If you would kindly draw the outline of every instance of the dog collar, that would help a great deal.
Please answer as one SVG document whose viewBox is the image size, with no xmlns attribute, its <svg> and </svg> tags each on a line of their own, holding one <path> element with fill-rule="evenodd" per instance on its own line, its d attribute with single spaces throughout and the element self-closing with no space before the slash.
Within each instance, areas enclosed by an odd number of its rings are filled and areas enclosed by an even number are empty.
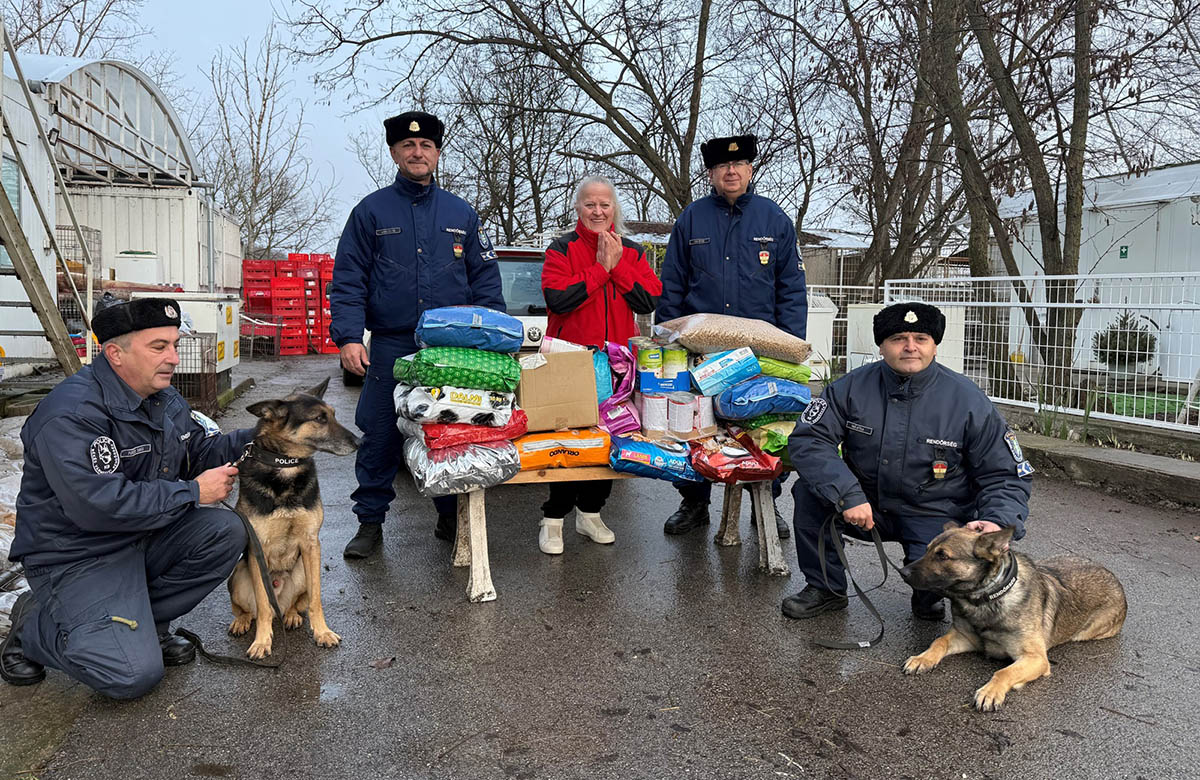
<svg viewBox="0 0 1200 780">
<path fill-rule="evenodd" d="M 997 582 L 985 589 L 971 594 L 970 601 L 984 603 L 991 603 L 1008 593 L 1015 585 L 1018 579 L 1018 563 L 1016 558 L 1010 551 L 1009 560 L 1005 572 Z"/>
<path fill-rule="evenodd" d="M 265 465 L 277 468 L 291 468 L 299 466 L 310 458 L 290 457 L 284 456 L 278 453 L 270 451 L 253 441 L 248 443 L 242 457 L 239 461 L 248 457 L 253 459 Z"/>
</svg>

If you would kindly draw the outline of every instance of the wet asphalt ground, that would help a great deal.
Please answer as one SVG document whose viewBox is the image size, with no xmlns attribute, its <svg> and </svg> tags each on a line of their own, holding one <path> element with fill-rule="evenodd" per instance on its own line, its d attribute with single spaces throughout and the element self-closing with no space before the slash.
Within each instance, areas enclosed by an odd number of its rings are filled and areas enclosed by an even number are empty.
<svg viewBox="0 0 1200 780">
<path fill-rule="evenodd" d="M 973 692 L 1002 664 L 974 655 L 953 656 L 928 675 L 906 678 L 899 666 L 949 626 L 917 621 L 909 614 L 908 589 L 894 575 L 872 597 L 888 624 L 882 646 L 855 652 L 816 648 L 811 637 L 868 638 L 875 625 L 861 604 L 802 623 L 781 617 L 780 600 L 803 587 L 802 577 L 772 578 L 758 572 L 747 501 L 743 502 L 743 547 L 715 547 L 719 506 L 708 529 L 670 538 L 660 528 L 678 501 L 668 484 L 645 480 L 618 481 L 604 515 L 618 542 L 603 547 L 566 529 L 566 552 L 554 558 L 539 553 L 536 537 L 544 486 L 510 486 L 488 491 L 487 513 L 495 602 L 471 605 L 466 599 L 467 570 L 450 567 L 451 546 L 433 537 L 434 510 L 401 471 L 381 555 L 347 564 L 340 552 L 357 527 L 348 497 L 354 485 L 352 457 L 317 455 L 325 507 L 323 592 L 328 622 L 344 639 L 337 649 L 316 648 L 305 628 L 286 634 L 284 668 L 274 671 L 217 666 L 204 660 L 172 670 L 152 693 L 135 702 L 110 702 L 52 670 L 44 684 L 22 689 L 0 685 L 0 778 L 662 778 L 1184 778 L 1200 776 L 1200 636 L 1196 606 L 1200 580 L 1200 514 L 1167 506 L 1143 507 L 1063 482 L 1036 481 L 1024 551 L 1036 557 L 1073 552 L 1109 566 L 1125 584 L 1131 610 L 1118 638 L 1053 649 L 1053 675 L 1012 693 L 1000 713 L 978 714 L 970 705 Z M 234 376 L 259 381 L 219 422 L 227 429 L 252 424 L 244 406 L 334 374 L 335 356 L 243 364 Z M 179 623 L 199 633 L 214 652 L 244 652 L 250 639 L 228 637 L 229 601 L 222 587 Z M 848 552 L 863 582 L 874 585 L 881 577 L 872 547 L 854 544 Z M 336 376 L 326 397 L 350 425 L 357 391 L 342 388 Z M 790 517 L 791 498 L 785 493 L 780 509 Z M 794 569 L 794 544 L 785 551 Z"/>
</svg>

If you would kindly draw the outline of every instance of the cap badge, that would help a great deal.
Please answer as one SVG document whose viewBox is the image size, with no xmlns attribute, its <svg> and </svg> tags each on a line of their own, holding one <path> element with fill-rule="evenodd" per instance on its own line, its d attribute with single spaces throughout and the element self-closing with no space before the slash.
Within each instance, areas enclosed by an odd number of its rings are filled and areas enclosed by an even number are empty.
<svg viewBox="0 0 1200 780">
<path fill-rule="evenodd" d="M 731 142 L 728 147 L 728 151 L 733 152 L 739 151 L 738 143 L 734 142 Z"/>
<path fill-rule="evenodd" d="M 177 317 L 178 313 L 174 307 L 170 305 L 166 305 L 164 308 L 164 312 L 167 317 L 172 319 Z"/>
<path fill-rule="evenodd" d="M 410 132 L 418 132 L 420 129 L 418 122 L 414 120 L 410 123 L 408 128 Z"/>
<path fill-rule="evenodd" d="M 904 321 L 908 323 L 915 323 L 918 321 L 918 317 L 915 312 L 909 310 L 904 317 Z"/>
</svg>

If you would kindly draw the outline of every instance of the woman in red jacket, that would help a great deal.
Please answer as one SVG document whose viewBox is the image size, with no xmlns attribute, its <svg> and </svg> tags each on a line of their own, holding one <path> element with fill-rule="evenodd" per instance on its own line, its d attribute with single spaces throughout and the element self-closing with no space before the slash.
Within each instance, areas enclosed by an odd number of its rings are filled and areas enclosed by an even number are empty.
<svg viewBox="0 0 1200 780">
<path fill-rule="evenodd" d="M 578 218 L 576 229 L 557 238 L 546 251 L 541 282 L 548 311 L 547 335 L 590 347 L 603 348 L 605 341 L 624 344 L 639 333 L 633 315 L 653 313 L 662 288 L 640 245 L 622 236 L 624 227 L 614 185 L 602 176 L 587 177 L 576 191 L 575 208 Z M 562 528 L 566 514 L 576 508 L 576 532 L 604 545 L 616 541 L 613 533 L 602 521 L 599 513 L 611 491 L 612 480 L 551 483 L 549 500 L 544 504 L 538 546 L 546 554 L 559 554 L 563 551 Z"/>
</svg>

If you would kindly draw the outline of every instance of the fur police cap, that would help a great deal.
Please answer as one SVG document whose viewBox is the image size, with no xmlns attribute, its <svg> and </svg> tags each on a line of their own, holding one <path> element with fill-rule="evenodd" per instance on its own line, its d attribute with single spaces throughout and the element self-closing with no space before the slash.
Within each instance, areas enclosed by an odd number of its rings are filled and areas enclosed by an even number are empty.
<svg viewBox="0 0 1200 780">
<path fill-rule="evenodd" d="M 705 168 L 711 169 L 723 163 L 741 160 L 754 161 L 757 151 L 757 140 L 755 135 L 741 135 L 730 137 L 714 138 L 705 143 L 701 143 L 701 151 Z"/>
<path fill-rule="evenodd" d="M 102 344 L 111 339 L 134 331 L 167 326 L 180 327 L 180 314 L 177 301 L 167 298 L 139 298 L 109 306 L 94 314 L 92 321 L 92 329 L 97 340 Z"/>
<path fill-rule="evenodd" d="M 946 318 L 936 306 L 917 302 L 894 304 L 883 309 L 874 316 L 873 323 L 874 336 L 876 345 L 881 345 L 883 341 L 894 334 L 907 332 L 927 334 L 931 336 L 935 344 L 940 344 L 945 330 Z"/>
<path fill-rule="evenodd" d="M 437 117 L 423 112 L 416 111 L 404 113 L 384 120 L 386 142 L 389 147 L 400 141 L 409 138 L 419 138 L 431 140 L 439 150 L 442 146 L 444 131 L 444 125 Z"/>
</svg>

